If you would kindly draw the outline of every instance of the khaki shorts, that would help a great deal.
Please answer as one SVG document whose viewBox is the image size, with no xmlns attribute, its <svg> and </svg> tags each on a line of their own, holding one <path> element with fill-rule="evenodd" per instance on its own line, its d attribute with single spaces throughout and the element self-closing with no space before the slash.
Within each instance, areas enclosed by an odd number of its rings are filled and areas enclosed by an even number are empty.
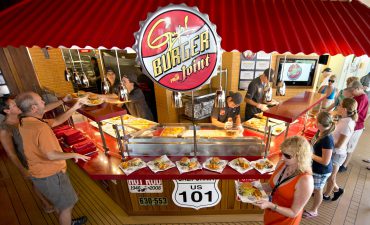
<svg viewBox="0 0 370 225">
<path fill-rule="evenodd" d="M 347 151 L 348 153 L 352 153 L 355 149 L 362 134 L 364 129 L 360 129 L 362 130 L 355 130 L 350 139 L 349 140 L 349 141 L 347 145 Z"/>
<path fill-rule="evenodd" d="M 56 174 L 45 178 L 31 178 L 32 182 L 39 192 L 51 202 L 56 209 L 61 210 L 72 207 L 78 202 L 78 198 L 74 189 L 70 182 L 68 175 L 62 172 Z"/>
<path fill-rule="evenodd" d="M 344 155 L 342 154 L 333 153 L 331 158 L 332 160 L 333 165 L 335 165 L 339 167 L 343 164 L 346 159 L 347 155 L 345 153 Z"/>
</svg>

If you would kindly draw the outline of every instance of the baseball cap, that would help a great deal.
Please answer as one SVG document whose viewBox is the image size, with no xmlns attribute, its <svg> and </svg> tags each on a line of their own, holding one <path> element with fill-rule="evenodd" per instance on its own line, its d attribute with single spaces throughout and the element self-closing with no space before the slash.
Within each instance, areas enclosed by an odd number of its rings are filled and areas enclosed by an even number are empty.
<svg viewBox="0 0 370 225">
<path fill-rule="evenodd" d="M 105 69 L 106 73 L 111 72 L 115 73 L 115 71 L 110 67 L 106 67 Z"/>
<path fill-rule="evenodd" d="M 331 68 L 327 67 L 329 68 L 325 68 L 322 72 L 322 73 L 325 72 L 332 72 Z"/>
<path fill-rule="evenodd" d="M 129 72 L 125 72 L 127 73 L 124 73 L 123 77 L 127 78 L 131 83 L 136 83 L 137 85 L 137 75 L 133 73 Z"/>
<path fill-rule="evenodd" d="M 274 73 L 275 73 L 273 69 L 269 68 L 267 69 L 265 69 L 263 73 L 266 77 L 269 77 L 269 82 L 272 82 L 274 77 Z"/>
<path fill-rule="evenodd" d="M 242 100 L 243 100 L 242 95 L 238 92 L 234 92 L 230 91 L 229 94 L 229 95 L 232 99 L 234 103 L 238 105 L 241 104 Z"/>
</svg>

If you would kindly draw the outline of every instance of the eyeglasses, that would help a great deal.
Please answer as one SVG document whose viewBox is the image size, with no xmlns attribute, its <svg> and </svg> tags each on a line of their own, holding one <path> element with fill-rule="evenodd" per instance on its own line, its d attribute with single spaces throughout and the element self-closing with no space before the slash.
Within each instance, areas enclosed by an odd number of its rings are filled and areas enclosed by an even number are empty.
<svg viewBox="0 0 370 225">
<path fill-rule="evenodd" d="M 335 83 L 335 80 L 328 80 L 329 82 L 334 83 Z"/>
<path fill-rule="evenodd" d="M 286 153 L 282 153 L 283 156 L 287 159 L 291 159 L 292 157 L 292 156 Z"/>
</svg>

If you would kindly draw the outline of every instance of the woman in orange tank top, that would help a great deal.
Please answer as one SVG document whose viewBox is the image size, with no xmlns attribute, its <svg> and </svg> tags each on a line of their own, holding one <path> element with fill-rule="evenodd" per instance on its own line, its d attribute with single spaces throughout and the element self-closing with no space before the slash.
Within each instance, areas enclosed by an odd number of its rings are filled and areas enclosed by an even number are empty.
<svg viewBox="0 0 370 225">
<path fill-rule="evenodd" d="M 305 138 L 297 136 L 293 136 L 285 140 L 280 147 L 282 153 L 282 157 L 268 183 L 263 185 L 264 190 L 267 192 L 271 192 L 271 197 L 272 201 L 261 201 L 254 203 L 262 209 L 265 209 L 264 220 L 264 224 L 273 225 L 296 225 L 300 223 L 304 206 L 306 205 L 313 191 L 313 179 L 311 173 L 311 146 Z"/>
</svg>

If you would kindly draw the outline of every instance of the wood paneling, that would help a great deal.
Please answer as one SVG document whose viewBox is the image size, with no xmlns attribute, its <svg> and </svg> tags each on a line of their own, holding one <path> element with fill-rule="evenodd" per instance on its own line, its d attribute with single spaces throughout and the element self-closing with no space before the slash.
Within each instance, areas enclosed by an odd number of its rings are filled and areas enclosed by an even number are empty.
<svg viewBox="0 0 370 225">
<path fill-rule="evenodd" d="M 221 201 L 216 206 L 197 210 L 190 208 L 178 207 L 172 200 L 172 193 L 175 187 L 172 180 L 162 180 L 163 186 L 163 193 L 130 193 L 128 189 L 127 180 L 117 180 L 117 185 L 110 185 L 110 193 L 120 193 L 120 195 L 110 194 L 114 201 L 127 211 L 125 212 L 131 216 L 136 215 L 195 215 L 218 214 L 229 214 L 252 213 L 263 213 L 260 209 L 250 204 L 246 204 L 241 202 L 236 199 L 235 182 L 234 180 L 220 180 L 218 185 L 222 195 Z M 168 205 L 162 206 L 143 206 L 139 205 L 139 197 L 167 197 Z M 123 202 L 121 196 L 126 196 Z"/>
<path fill-rule="evenodd" d="M 36 75 L 31 61 L 26 47 L 15 48 L 13 47 L 9 47 L 0 49 L 0 66 L 3 72 L 5 78 L 9 86 L 10 92 L 13 94 L 17 94 L 21 92 L 28 91 L 32 91 L 39 92 L 40 86 Z"/>
<path fill-rule="evenodd" d="M 37 47 L 29 48 L 30 55 L 34 68 L 35 72 L 38 78 L 40 85 L 49 89 L 61 95 L 65 95 L 69 93 L 73 92 L 73 87 L 71 82 L 67 82 L 64 77 L 65 65 L 64 60 L 62 56 L 60 48 L 55 48 L 47 49 L 50 58 L 45 58 L 44 54 L 41 48 Z"/>
</svg>

